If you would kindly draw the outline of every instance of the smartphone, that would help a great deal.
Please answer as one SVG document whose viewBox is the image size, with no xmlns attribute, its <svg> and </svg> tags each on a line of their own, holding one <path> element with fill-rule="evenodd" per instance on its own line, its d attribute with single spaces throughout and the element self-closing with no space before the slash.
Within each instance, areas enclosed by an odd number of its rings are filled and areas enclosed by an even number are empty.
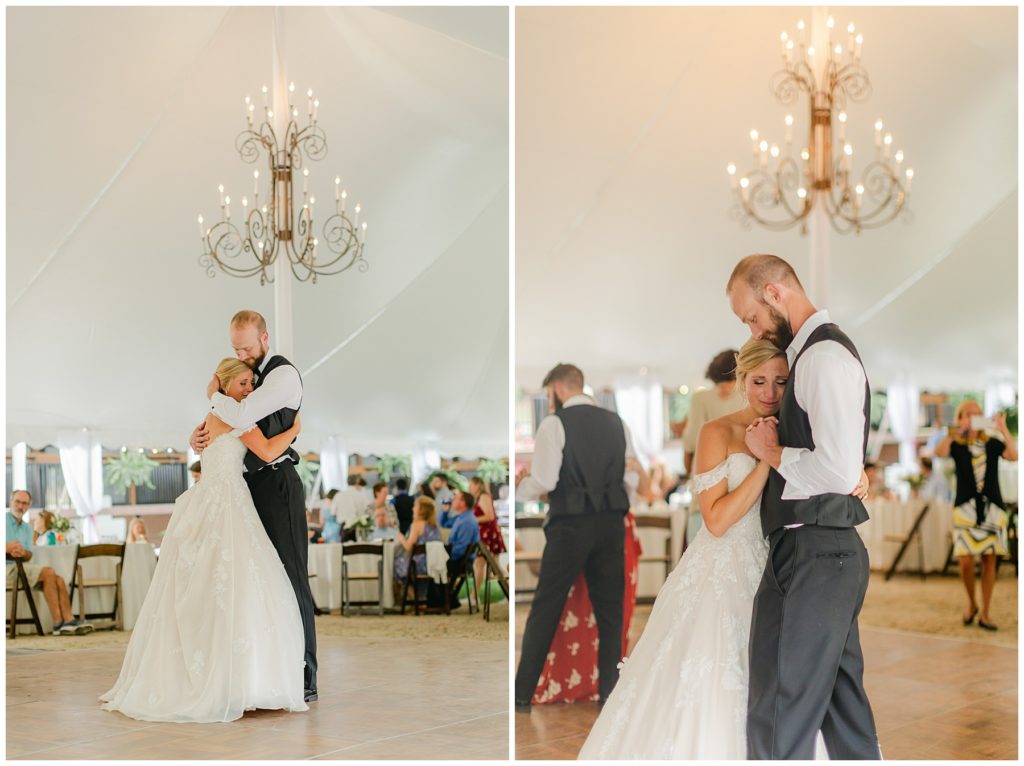
<svg viewBox="0 0 1024 766">
<path fill-rule="evenodd" d="M 979 416 L 972 416 L 971 421 L 971 426 L 972 430 L 981 431 L 995 431 L 997 430 L 995 422 L 992 418 Z"/>
</svg>

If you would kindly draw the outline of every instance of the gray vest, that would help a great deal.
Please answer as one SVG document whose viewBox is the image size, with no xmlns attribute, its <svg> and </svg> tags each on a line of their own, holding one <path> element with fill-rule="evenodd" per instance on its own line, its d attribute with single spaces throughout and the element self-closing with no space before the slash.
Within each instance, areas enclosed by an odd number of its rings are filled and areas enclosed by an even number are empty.
<svg viewBox="0 0 1024 766">
<path fill-rule="evenodd" d="M 795 524 L 816 525 L 828 527 L 852 527 L 867 520 L 868 515 L 862 501 L 850 495 L 832 494 L 816 495 L 804 500 L 782 500 L 785 479 L 772 468 L 763 496 L 761 508 L 762 531 L 766 536 L 784 526 Z M 860 362 L 860 358 L 852 342 L 834 323 L 821 326 L 812 332 L 804 346 L 795 358 L 789 373 L 789 383 L 786 387 L 778 416 L 779 442 L 785 447 L 815 449 L 811 427 L 806 413 L 797 403 L 795 395 L 795 382 L 801 357 L 815 343 L 830 340 L 840 343 Z M 870 390 L 865 374 L 863 453 L 866 457 L 870 415 Z"/>
<path fill-rule="evenodd" d="M 259 429 L 268 439 L 280 434 L 293 426 L 298 409 L 281 408 L 255 423 Z M 288 360 L 281 356 L 275 354 L 267 363 L 254 388 L 259 388 L 266 376 L 274 369 L 281 366 L 293 366 Z M 268 465 L 251 451 L 247 451 L 243 462 L 248 472 L 253 473 Z M 293 448 L 289 447 L 285 454 L 296 465 L 299 461 L 299 455 Z"/>
<path fill-rule="evenodd" d="M 617 414 L 594 405 L 576 405 L 559 410 L 555 415 L 561 420 L 565 433 L 565 443 L 557 486 L 549 494 L 549 520 L 559 517 L 592 513 L 619 513 L 624 515 L 629 509 L 629 500 L 624 487 L 626 437 L 622 422 Z"/>
</svg>

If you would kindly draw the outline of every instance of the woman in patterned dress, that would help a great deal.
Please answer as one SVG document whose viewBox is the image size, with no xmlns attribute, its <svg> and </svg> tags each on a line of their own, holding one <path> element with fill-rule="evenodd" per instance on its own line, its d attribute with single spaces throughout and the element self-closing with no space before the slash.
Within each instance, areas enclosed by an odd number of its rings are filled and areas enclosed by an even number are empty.
<svg viewBox="0 0 1024 766">
<path fill-rule="evenodd" d="M 998 458 L 1016 462 L 1018 456 L 1016 443 L 1006 426 L 1005 414 L 996 415 L 995 424 L 1003 439 L 996 438 L 972 427 L 972 418 L 981 417 L 982 411 L 977 401 L 965 400 L 958 407 L 955 414 L 956 425 L 950 428 L 950 434 L 935 447 L 935 456 L 952 457 L 956 468 L 957 484 L 954 506 L 954 553 L 959 559 L 961 577 L 968 595 L 969 604 L 962 617 L 964 626 L 972 624 L 975 616 L 979 616 L 979 626 L 986 630 L 998 630 L 990 620 L 989 610 L 996 576 L 996 556 L 1008 556 L 1008 515 L 1001 494 L 998 478 Z M 975 562 L 980 555 L 982 578 L 982 600 L 980 611 L 975 598 Z"/>
<path fill-rule="evenodd" d="M 479 524 L 480 540 L 496 558 L 507 549 L 496 515 L 494 503 L 489 491 L 487 482 L 478 477 L 473 477 L 470 481 L 470 493 L 478 499 L 472 511 Z M 480 585 L 484 580 L 486 563 L 482 556 L 477 556 L 474 563 L 476 582 Z"/>
</svg>

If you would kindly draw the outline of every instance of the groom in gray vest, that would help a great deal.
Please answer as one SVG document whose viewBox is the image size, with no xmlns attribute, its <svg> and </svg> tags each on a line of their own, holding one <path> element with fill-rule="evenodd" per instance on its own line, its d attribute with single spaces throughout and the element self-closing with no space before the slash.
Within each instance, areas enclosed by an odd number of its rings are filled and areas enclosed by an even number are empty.
<svg viewBox="0 0 1024 766">
<path fill-rule="evenodd" d="M 750 328 L 753 337 L 767 339 L 786 350 L 790 371 L 778 418 L 760 419 L 749 427 L 745 440 L 752 454 L 773 466 L 761 504 L 762 528 L 771 548 L 754 603 L 749 646 L 748 759 L 813 759 L 816 734 L 821 730 L 831 760 L 881 758 L 871 707 L 863 686 L 863 662 L 857 620 L 868 585 L 869 565 L 866 549 L 854 527 L 869 518 L 861 500 L 850 494 L 859 481 L 866 450 L 870 409 L 870 389 L 858 352 L 848 337 L 809 301 L 792 267 L 780 257 L 758 254 L 742 259 L 731 275 L 726 291 L 734 314 Z"/>
<path fill-rule="evenodd" d="M 626 458 L 634 456 L 627 430 L 618 414 L 601 408 L 583 392 L 584 381 L 582 371 L 572 364 L 559 364 L 543 379 L 553 414 L 545 418 L 537 429 L 531 472 L 517 476 L 516 501 L 538 499 L 547 493 L 549 508 L 544 527 L 546 540 L 537 588 L 524 631 L 520 661 L 515 680 L 515 711 L 527 714 L 571 587 L 580 573 L 584 575 L 598 631 L 598 674 L 599 702 L 604 703 L 618 679 L 618 663 L 622 660 L 625 518 L 631 504 L 625 486 Z"/>
</svg>

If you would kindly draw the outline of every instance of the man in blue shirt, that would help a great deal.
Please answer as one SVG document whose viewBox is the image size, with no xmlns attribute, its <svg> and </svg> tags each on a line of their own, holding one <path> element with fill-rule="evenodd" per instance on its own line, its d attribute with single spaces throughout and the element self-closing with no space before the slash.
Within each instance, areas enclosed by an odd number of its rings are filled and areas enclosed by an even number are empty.
<svg viewBox="0 0 1024 766">
<path fill-rule="evenodd" d="M 443 527 L 452 528 L 447 543 L 451 550 L 448 565 L 449 582 L 454 582 L 456 576 L 465 572 L 468 564 L 475 558 L 478 543 L 480 539 L 479 524 L 470 509 L 475 506 L 476 499 L 470 492 L 458 491 L 454 494 L 450 512 L 442 512 L 440 523 Z M 460 604 L 456 594 L 452 592 L 450 598 L 451 608 L 459 608 Z"/>
<path fill-rule="evenodd" d="M 95 628 L 87 622 L 74 619 L 65 581 L 50 567 L 42 567 L 31 563 L 33 543 L 33 529 L 27 518 L 32 496 L 27 490 L 16 490 L 12 492 L 6 519 L 6 539 L 5 552 L 8 560 L 20 559 L 31 589 L 42 589 L 54 623 L 53 631 L 54 635 L 82 634 L 90 632 Z M 16 566 L 9 562 L 6 566 L 6 587 L 13 588 L 17 574 Z"/>
</svg>

